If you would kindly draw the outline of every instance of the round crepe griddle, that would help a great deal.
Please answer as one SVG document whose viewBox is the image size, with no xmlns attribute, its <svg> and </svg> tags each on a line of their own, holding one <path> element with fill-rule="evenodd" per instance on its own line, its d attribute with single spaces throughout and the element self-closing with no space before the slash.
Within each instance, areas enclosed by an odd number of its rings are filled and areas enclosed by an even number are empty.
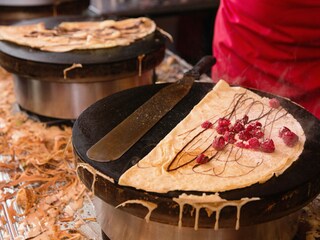
<svg viewBox="0 0 320 240">
<path fill-rule="evenodd" d="M 104 81 L 118 79 L 138 74 L 139 67 L 138 56 L 144 55 L 141 66 L 143 72 L 152 69 L 163 60 L 165 51 L 165 45 L 166 37 L 156 30 L 155 32 L 137 40 L 128 46 L 120 46 L 109 48 L 81 50 L 76 50 L 65 52 L 49 52 L 5 41 L 0 41 L 0 64 L 8 71 L 25 77 L 29 77 L 41 80 L 66 81 L 63 77 L 63 70 L 75 63 L 82 64 L 83 68 L 76 68 L 68 73 L 68 82 L 74 79 L 78 82 L 85 81 L 91 81 L 87 78 L 97 80 L 100 76 Z M 27 25 L 44 22 L 47 28 L 53 28 L 62 22 L 71 21 L 102 21 L 102 18 L 77 16 L 63 16 L 61 17 L 51 17 L 19 22 L 19 25 Z"/>
<path fill-rule="evenodd" d="M 75 122 L 73 129 L 73 144 L 78 163 L 87 163 L 96 170 L 114 179 L 114 184 L 97 174 L 95 181 L 91 172 L 84 168 L 79 167 L 78 172 L 81 179 L 88 188 L 93 190 L 95 194 L 106 202 L 114 206 L 133 199 L 141 199 L 157 203 L 158 207 L 152 212 L 151 220 L 174 225 L 178 225 L 179 208 L 171 197 L 178 197 L 181 191 L 174 191 L 164 194 L 148 192 L 118 185 L 117 182 L 121 174 L 136 163 L 152 150 L 154 146 L 170 132 L 213 87 L 212 83 L 195 83 L 187 96 L 183 99 L 141 139 L 127 152 L 118 160 L 105 163 L 96 162 L 87 158 L 86 153 L 89 148 L 154 94 L 167 84 L 149 85 L 123 91 L 107 97 L 97 102 L 84 111 Z M 278 98 L 282 106 L 290 112 L 300 123 L 306 135 L 306 140 L 304 149 L 298 160 L 279 177 L 274 177 L 262 184 L 255 184 L 249 187 L 219 193 L 221 197 L 228 200 L 236 200 L 246 197 L 260 197 L 259 201 L 249 202 L 241 208 L 240 226 L 246 226 L 273 220 L 282 217 L 300 209 L 312 200 L 320 191 L 320 121 L 301 107 L 284 98 L 277 97 L 267 93 L 254 91 L 262 96 Z M 222 210 L 219 222 L 219 227 L 235 227 L 236 207 L 227 207 Z M 191 207 L 186 207 L 183 216 L 183 225 L 193 227 L 195 222 Z M 206 211 L 200 211 L 200 218 L 199 227 L 213 227 L 214 217 L 208 217 Z M 146 210 L 135 205 L 129 205 L 122 209 L 140 217 L 145 217 Z M 186 192 L 192 194 L 202 195 L 202 192 Z M 90 188 L 94 182 L 94 189 Z"/>
</svg>

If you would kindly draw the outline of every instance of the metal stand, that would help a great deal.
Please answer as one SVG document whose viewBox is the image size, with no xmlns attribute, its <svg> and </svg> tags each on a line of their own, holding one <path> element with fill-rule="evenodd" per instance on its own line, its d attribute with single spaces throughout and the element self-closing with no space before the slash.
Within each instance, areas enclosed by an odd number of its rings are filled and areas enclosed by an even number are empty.
<svg viewBox="0 0 320 240">
<path fill-rule="evenodd" d="M 140 76 L 137 75 L 132 77 L 119 79 L 111 81 L 96 81 L 81 83 L 83 82 L 75 83 L 77 82 L 68 83 L 48 81 L 26 78 L 15 75 L 14 80 L 14 88 L 17 100 L 20 106 L 29 111 L 43 116 L 64 119 L 76 119 L 80 114 L 84 110 L 92 104 L 100 99 L 118 91 L 124 90 L 130 88 L 148 84 L 152 84 L 152 70 L 145 72 Z"/>
<path fill-rule="evenodd" d="M 232 229 L 221 229 L 217 230 L 211 229 L 203 229 L 195 230 L 192 228 L 180 227 L 151 221 L 148 223 L 143 219 L 139 218 L 114 207 L 106 203 L 98 197 L 95 197 L 94 202 L 97 214 L 97 220 L 103 232 L 104 239 L 119 240 L 151 240 L 187 240 L 202 239 L 235 240 L 253 240 L 257 239 L 262 240 L 273 240 L 277 239 L 286 240 L 292 240 L 297 232 L 298 226 L 298 220 L 300 213 L 298 212 L 277 220 L 247 227 L 242 227 L 238 230 Z"/>
</svg>

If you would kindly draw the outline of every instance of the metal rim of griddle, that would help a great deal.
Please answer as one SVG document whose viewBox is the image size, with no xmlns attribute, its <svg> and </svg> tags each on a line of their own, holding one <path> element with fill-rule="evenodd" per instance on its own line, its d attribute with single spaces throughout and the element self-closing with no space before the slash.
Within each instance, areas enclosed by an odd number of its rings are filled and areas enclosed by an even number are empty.
<svg viewBox="0 0 320 240">
<path fill-rule="evenodd" d="M 249 187 L 220 193 L 221 197 L 228 200 L 236 200 L 245 197 L 260 197 L 262 200 L 250 202 L 241 208 L 241 226 L 248 226 L 277 219 L 296 211 L 309 203 L 320 191 L 320 151 L 319 153 L 320 125 L 319 120 L 302 108 L 286 99 L 262 92 L 256 92 L 263 96 L 278 98 L 281 103 L 301 124 L 306 134 L 306 142 L 304 151 L 296 162 L 278 178 L 274 177 L 262 184 L 256 184 Z M 136 145 L 125 154 L 122 159 L 108 163 L 100 163 L 94 162 L 87 158 L 85 154 L 88 148 L 105 134 L 109 130 L 166 84 L 140 87 L 114 94 L 99 101 L 83 112 L 74 124 L 72 138 L 75 154 L 78 163 L 84 163 L 89 165 L 100 172 L 104 173 L 117 181 L 122 171 L 126 170 L 135 162 L 152 149 L 156 142 L 149 146 L 147 140 L 156 138 L 151 134 L 162 134 L 155 141 L 160 141 L 188 112 L 213 86 L 209 83 L 196 83 L 192 88 L 190 93 L 167 115 Z M 138 190 L 128 187 L 120 186 L 105 179 L 98 174 L 94 182 L 92 172 L 80 167 L 78 173 L 81 180 L 90 189 L 94 183 L 94 191 L 95 195 L 114 206 L 132 199 L 142 199 L 159 204 L 158 208 L 154 210 L 151 220 L 162 223 L 177 225 L 179 210 L 172 198 L 182 193 L 178 191 L 161 194 Z M 220 225 L 227 228 L 234 226 L 236 212 L 235 208 L 225 208 L 221 213 L 221 220 Z M 183 218 L 185 226 L 193 226 L 192 208 L 186 207 Z M 200 212 L 201 219 L 199 227 L 212 227 L 212 221 L 205 212 Z M 134 207 L 127 206 L 124 210 L 134 215 L 143 218 L 145 213 Z M 116 120 L 106 117 L 110 112 L 116 110 L 118 116 Z M 129 158 L 135 148 L 143 155 Z M 186 192 L 199 195 L 203 192 Z M 162 133 L 161 130 L 165 125 L 167 129 Z M 125 108 L 118 107 L 126 102 Z M 120 164 L 117 170 L 113 164 Z"/>
<path fill-rule="evenodd" d="M 0 6 L 1 6 L 24 7 L 37 6 L 54 5 L 56 1 L 54 0 L 17 0 L 0 0 Z M 70 0 L 63 0 L 59 0 L 59 3 L 65 2 Z M 72 0 L 70 1 L 78 1 L 76 0 Z"/>
<path fill-rule="evenodd" d="M 102 81 L 107 81 L 132 76 L 145 71 L 152 69 L 163 60 L 165 52 L 165 44 L 166 40 L 165 36 L 158 31 L 155 32 L 127 46 L 121 46 L 103 49 L 81 50 L 77 50 L 61 53 L 44 51 L 3 41 L 0 41 L 0 65 L 8 71 L 23 77 L 38 79 L 44 81 L 73 82 L 85 82 L 91 79 Z M 59 16 L 19 22 L 19 24 L 30 24 L 40 22 L 44 22 L 49 29 L 64 21 L 77 21 L 102 20 L 102 17 L 66 16 Z M 75 68 L 68 72 L 67 79 L 65 79 L 64 70 L 72 66 L 74 64 L 81 64 L 83 67 Z"/>
<path fill-rule="evenodd" d="M 26 79 L 15 74 L 13 78 L 14 84 L 14 90 L 17 102 L 22 108 L 35 114 L 47 117 L 61 119 L 76 119 L 81 113 L 84 110 L 92 104 L 101 99 L 113 93 L 126 89 L 153 83 L 153 70 L 149 70 L 139 75 L 132 76 L 125 78 L 117 79 L 113 81 L 96 81 L 92 79 L 88 82 L 83 82 L 79 83 L 75 82 L 68 83 L 48 81 L 42 81 L 35 79 Z"/>
<path fill-rule="evenodd" d="M 107 239 L 128 240 L 147 240 L 151 239 L 156 240 L 172 240 L 181 239 L 185 240 L 204 239 L 237 240 L 249 239 L 270 240 L 280 239 L 283 240 L 292 240 L 295 236 L 299 227 L 300 210 L 282 218 L 268 222 L 240 228 L 237 230 L 234 228 L 219 228 L 217 231 L 212 228 L 203 228 L 195 230 L 193 227 L 180 227 L 149 221 L 148 223 L 145 219 L 137 217 L 113 207 L 97 197 L 93 197 L 93 204 L 97 213 L 96 217 L 102 231 L 103 238 L 108 237 Z"/>
</svg>

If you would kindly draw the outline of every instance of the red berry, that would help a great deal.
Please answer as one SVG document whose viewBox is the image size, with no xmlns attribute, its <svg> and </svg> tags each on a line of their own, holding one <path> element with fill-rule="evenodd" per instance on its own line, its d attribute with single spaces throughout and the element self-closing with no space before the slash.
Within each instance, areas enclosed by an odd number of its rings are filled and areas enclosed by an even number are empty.
<svg viewBox="0 0 320 240">
<path fill-rule="evenodd" d="M 294 132 L 290 131 L 287 131 L 282 134 L 282 138 L 285 144 L 290 147 L 294 147 L 297 143 L 299 139 L 299 138 Z"/>
<path fill-rule="evenodd" d="M 217 132 L 222 135 L 223 134 L 227 131 L 229 131 L 229 130 L 228 126 L 217 126 L 216 129 Z"/>
<path fill-rule="evenodd" d="M 230 130 L 236 133 L 238 133 L 243 130 L 245 129 L 244 126 L 240 121 L 236 121 L 234 125 L 232 126 Z"/>
<path fill-rule="evenodd" d="M 299 139 L 299 137 L 293 132 L 288 128 L 286 127 L 282 127 L 279 131 L 279 137 L 283 139 L 284 143 L 288 146 L 291 147 L 295 146 Z"/>
<path fill-rule="evenodd" d="M 257 122 L 254 122 L 256 128 L 261 128 L 262 126 L 262 125 L 259 121 L 255 121 Z"/>
<path fill-rule="evenodd" d="M 220 137 L 216 137 L 213 142 L 212 145 L 212 147 L 218 151 L 222 150 L 225 146 L 226 145 L 225 140 L 221 135 Z"/>
<path fill-rule="evenodd" d="M 223 127 L 229 126 L 230 124 L 230 120 L 225 118 L 219 118 L 218 121 L 218 126 Z"/>
<path fill-rule="evenodd" d="M 226 142 L 227 142 L 232 144 L 236 142 L 235 135 L 235 133 L 228 131 L 226 131 L 223 136 Z"/>
<path fill-rule="evenodd" d="M 241 121 L 245 126 L 248 122 L 249 120 L 249 117 L 246 115 L 245 114 Z"/>
<path fill-rule="evenodd" d="M 203 164 L 208 162 L 209 161 L 209 157 L 202 153 L 198 155 L 196 159 L 196 162 L 199 164 Z"/>
<path fill-rule="evenodd" d="M 284 133 L 286 132 L 290 132 L 292 131 L 288 128 L 284 126 L 285 127 L 282 127 L 279 131 L 279 137 L 282 138 Z"/>
<path fill-rule="evenodd" d="M 280 105 L 279 101 L 275 98 L 273 98 L 269 100 L 269 106 L 272 108 L 278 108 Z"/>
<path fill-rule="evenodd" d="M 251 122 L 251 123 L 247 125 L 246 130 L 251 131 L 257 129 L 261 129 L 262 125 L 260 122 L 256 121 L 255 122 Z"/>
<path fill-rule="evenodd" d="M 250 123 L 250 124 L 246 126 L 245 130 L 249 132 L 254 130 L 255 128 L 255 126 L 254 125 Z"/>
<path fill-rule="evenodd" d="M 248 140 L 248 144 L 250 149 L 258 150 L 260 146 L 260 142 L 259 142 L 258 138 L 254 137 Z"/>
<path fill-rule="evenodd" d="M 261 152 L 262 151 L 267 153 L 271 153 L 275 151 L 275 148 L 274 143 L 272 139 L 265 139 L 260 145 Z"/>
<path fill-rule="evenodd" d="M 263 137 L 264 136 L 264 132 L 263 132 L 259 129 L 253 129 L 255 130 L 251 131 L 251 134 L 255 137 L 259 139 Z"/>
<path fill-rule="evenodd" d="M 207 129 L 211 128 L 213 125 L 210 121 L 206 121 L 202 123 L 201 126 L 202 128 Z"/>
<path fill-rule="evenodd" d="M 243 130 L 239 132 L 238 135 L 239 139 L 244 140 L 242 141 L 247 141 L 251 138 L 253 137 L 251 133 L 249 131 Z"/>
</svg>

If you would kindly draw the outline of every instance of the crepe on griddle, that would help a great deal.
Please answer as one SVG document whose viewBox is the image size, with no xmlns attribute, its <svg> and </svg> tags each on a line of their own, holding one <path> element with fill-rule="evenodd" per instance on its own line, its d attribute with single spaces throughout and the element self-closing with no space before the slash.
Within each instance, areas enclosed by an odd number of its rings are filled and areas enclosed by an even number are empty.
<svg viewBox="0 0 320 240">
<path fill-rule="evenodd" d="M 305 137 L 304 131 L 298 121 L 281 106 L 276 107 L 270 106 L 270 98 L 262 97 L 251 91 L 241 87 L 231 87 L 221 79 L 215 86 L 167 136 L 147 155 L 135 165 L 130 168 L 120 177 L 119 184 L 153 192 L 165 193 L 169 191 L 179 190 L 184 191 L 198 191 L 221 192 L 246 187 L 258 183 L 262 183 L 274 176 L 278 176 L 288 169 L 292 163 L 298 159 L 304 147 Z M 248 148 L 248 142 L 235 137 L 236 142 L 227 143 L 222 149 L 213 148 L 213 142 L 223 136 L 218 131 L 217 124 L 221 118 L 229 119 L 233 126 L 246 117 L 248 122 L 246 126 L 260 122 L 263 133 L 259 141 L 264 142 L 268 139 L 272 139 L 275 149 L 270 152 L 264 150 Z M 292 146 L 288 146 L 278 134 L 283 127 L 287 127 L 299 137 L 298 141 Z M 201 154 L 207 158 L 205 162 L 198 161 Z M 212 127 L 203 127 L 206 122 L 212 123 Z"/>
<path fill-rule="evenodd" d="M 117 21 L 113 20 L 79 22 L 63 22 L 54 28 L 48 30 L 43 22 L 42 22 L 36 24 L 28 25 L 0 26 L 0 40 L 3 40 L 15 43 L 19 45 L 35 48 L 45 51 L 56 52 L 64 52 L 78 49 L 79 50 L 92 49 L 109 48 L 119 46 L 126 46 L 154 32 L 156 28 L 156 24 L 151 19 L 145 17 L 131 18 Z"/>
</svg>

